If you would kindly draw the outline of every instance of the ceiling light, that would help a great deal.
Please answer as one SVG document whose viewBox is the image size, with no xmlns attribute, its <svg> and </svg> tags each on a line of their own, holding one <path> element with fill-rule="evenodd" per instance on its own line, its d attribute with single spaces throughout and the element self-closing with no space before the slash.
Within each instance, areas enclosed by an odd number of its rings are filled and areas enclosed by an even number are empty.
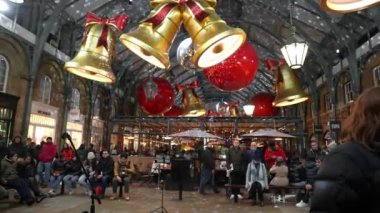
<svg viewBox="0 0 380 213">
<path fill-rule="evenodd" d="M 331 12 L 342 13 L 347 13 L 362 10 L 374 5 L 380 3 L 380 0 L 321 0 L 320 3 L 322 8 L 326 10 Z"/>
<path fill-rule="evenodd" d="M 251 104 L 248 104 L 243 106 L 244 111 L 247 116 L 252 116 L 255 108 L 255 106 Z"/>
<path fill-rule="evenodd" d="M 9 10 L 9 6 L 8 5 L 6 2 L 0 0 L 0 11 L 5 11 Z"/>
<path fill-rule="evenodd" d="M 7 0 L 14 3 L 20 4 L 24 3 L 24 0 Z M 1 6 L 2 6 L 2 5 L 1 4 Z"/>
<path fill-rule="evenodd" d="M 289 28 L 290 32 L 290 36 L 286 39 L 288 43 L 281 48 L 281 51 L 289 67 L 293 69 L 298 69 L 302 67 L 304 63 L 308 50 L 308 45 L 304 42 L 297 42 L 295 38 L 295 27 L 293 26 L 292 15 L 292 10 L 293 6 L 291 2 L 291 0 L 289 0 L 290 25 Z"/>
</svg>

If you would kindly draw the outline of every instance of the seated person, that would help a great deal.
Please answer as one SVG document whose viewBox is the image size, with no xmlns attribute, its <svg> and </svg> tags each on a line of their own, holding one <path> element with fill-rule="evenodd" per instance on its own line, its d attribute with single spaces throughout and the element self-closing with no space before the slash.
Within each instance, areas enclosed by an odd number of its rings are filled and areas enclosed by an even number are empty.
<svg viewBox="0 0 380 213">
<path fill-rule="evenodd" d="M 68 190 L 70 195 L 72 195 L 74 191 L 73 187 L 74 188 L 82 172 L 81 171 L 81 166 L 80 162 L 75 155 L 73 156 L 72 156 L 71 160 L 67 161 L 66 166 L 66 173 L 63 179 L 65 186 Z"/>
<path fill-rule="evenodd" d="M 288 167 L 286 166 L 282 157 L 277 157 L 276 163 L 273 166 L 270 170 L 270 174 L 274 174 L 274 178 L 271 180 L 270 185 L 272 186 L 281 187 L 285 187 L 289 185 L 288 172 Z M 278 200 L 279 202 L 284 201 L 285 190 L 283 189 L 280 190 L 280 194 Z"/>
<path fill-rule="evenodd" d="M 305 169 L 306 162 L 305 158 L 300 158 L 299 160 L 300 164 L 295 167 L 295 171 L 297 175 L 296 176 L 293 183 L 290 184 L 293 186 L 300 187 L 304 187 L 304 186 L 306 183 L 306 167 Z"/>
<path fill-rule="evenodd" d="M 10 188 L 12 188 L 16 189 L 19 194 L 21 199 L 20 200 L 21 203 L 25 203 L 29 205 L 32 205 L 35 201 L 28 183 L 24 180 L 18 176 L 17 169 L 17 154 L 14 152 L 10 151 L 1 161 L 0 180 L 0 184 L 1 184 Z"/>
<path fill-rule="evenodd" d="M 109 198 L 112 200 L 116 198 L 117 196 L 117 189 L 118 185 L 122 184 L 124 186 L 124 190 L 125 196 L 124 194 L 124 199 L 128 201 L 130 200 L 129 193 L 129 175 L 134 173 L 135 169 L 133 163 L 127 160 L 127 154 L 125 153 L 121 153 L 120 158 L 115 162 L 114 173 L 114 177 L 112 183 L 113 195 Z"/>
<path fill-rule="evenodd" d="M 47 193 L 52 196 L 56 195 L 57 190 L 62 180 L 65 175 L 66 169 L 66 165 L 65 156 L 61 154 L 57 157 L 59 158 L 53 161 L 51 171 L 52 169 L 52 174 L 50 180 L 51 190 Z"/>
<path fill-rule="evenodd" d="M 36 162 L 33 160 L 31 155 L 27 155 L 24 161 L 19 163 L 18 164 L 17 169 L 19 177 L 25 180 L 29 185 L 31 189 L 36 197 L 36 201 L 37 203 L 41 202 L 45 197 L 46 199 L 46 195 L 41 192 L 38 182 L 36 178 Z"/>
<path fill-rule="evenodd" d="M 106 150 L 101 151 L 102 155 L 96 167 L 96 169 L 94 175 L 90 180 L 94 183 L 100 183 L 101 188 L 101 192 L 99 192 L 102 199 L 103 198 L 104 198 L 106 188 L 110 181 L 112 180 L 114 172 L 114 162 L 112 158 L 110 156 L 108 151 Z"/>
<path fill-rule="evenodd" d="M 88 173 L 89 177 L 93 176 L 95 173 L 95 169 L 97 164 L 97 160 L 95 154 L 95 153 L 90 151 L 87 155 L 87 159 L 83 163 L 87 173 Z M 90 183 L 88 182 L 85 174 L 83 170 L 82 173 L 84 173 L 80 176 L 78 181 L 79 185 L 85 188 L 86 189 L 86 193 L 87 195 L 91 195 L 92 191 Z"/>
<path fill-rule="evenodd" d="M 261 155 L 255 154 L 252 157 L 252 161 L 248 164 L 246 174 L 246 189 L 248 190 L 249 194 L 249 195 L 252 199 L 253 200 L 252 205 L 256 205 L 256 191 L 258 194 L 259 199 L 260 203 L 260 206 L 264 206 L 263 190 L 269 188 L 268 183 L 268 178 L 266 169 L 265 165 L 261 162 Z"/>
</svg>

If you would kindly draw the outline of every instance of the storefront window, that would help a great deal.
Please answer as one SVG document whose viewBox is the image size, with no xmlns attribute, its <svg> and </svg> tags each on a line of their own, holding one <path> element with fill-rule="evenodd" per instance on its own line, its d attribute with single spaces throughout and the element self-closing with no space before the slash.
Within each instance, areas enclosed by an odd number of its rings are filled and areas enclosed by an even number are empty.
<svg viewBox="0 0 380 213">
<path fill-rule="evenodd" d="M 5 92 L 6 90 L 7 80 L 9 69 L 9 64 L 7 59 L 2 55 L 0 55 L 0 90 L 1 92 Z"/>
<path fill-rule="evenodd" d="M 373 73 L 374 85 L 376 86 L 380 86 L 380 66 L 378 66 L 373 69 Z"/>
<path fill-rule="evenodd" d="M 80 93 L 78 89 L 74 88 L 73 87 L 72 92 L 71 109 L 79 109 L 80 107 Z"/>
<path fill-rule="evenodd" d="M 28 131 L 28 137 L 32 138 L 36 143 L 36 144 L 40 144 L 41 141 L 46 141 L 46 137 L 50 137 L 54 138 L 55 134 L 55 130 L 56 120 L 53 118 L 36 114 L 31 114 L 30 121 L 30 123 Z"/>
<path fill-rule="evenodd" d="M 352 81 L 347 81 L 344 85 L 345 101 L 346 104 L 352 101 L 353 101 L 353 96 Z"/>
<path fill-rule="evenodd" d="M 51 94 L 52 84 L 51 78 L 46 75 L 41 79 L 40 90 L 40 96 L 42 100 L 42 102 L 46 104 L 50 104 L 50 98 Z"/>
</svg>

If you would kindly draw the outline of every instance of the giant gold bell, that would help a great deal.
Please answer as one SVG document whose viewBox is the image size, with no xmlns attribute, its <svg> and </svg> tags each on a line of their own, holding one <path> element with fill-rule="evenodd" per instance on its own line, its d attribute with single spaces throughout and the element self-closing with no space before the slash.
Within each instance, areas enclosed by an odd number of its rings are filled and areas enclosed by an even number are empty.
<svg viewBox="0 0 380 213">
<path fill-rule="evenodd" d="M 305 101 L 309 98 L 308 97 L 307 95 L 301 87 L 298 79 L 294 72 L 288 65 L 284 64 L 282 64 L 279 68 L 277 75 L 276 84 L 276 96 L 273 105 L 277 107 L 280 107 L 292 105 Z"/>
<path fill-rule="evenodd" d="M 122 34 L 120 38 L 121 42 L 129 49 L 143 59 L 152 64 L 162 69 L 168 69 L 170 65 L 168 54 L 171 44 L 176 34 L 180 27 L 181 23 L 181 15 L 180 11 L 178 7 L 173 7 L 167 15 L 165 19 L 156 27 L 154 28 L 152 23 L 144 21 L 139 25 L 137 29 L 129 33 Z M 156 16 L 167 4 L 161 4 L 154 8 L 146 20 Z"/>
<path fill-rule="evenodd" d="M 194 90 L 195 89 L 188 88 L 190 89 L 184 89 L 183 92 L 183 101 L 182 99 L 183 111 L 182 116 L 187 117 L 197 117 L 202 116 L 206 114 L 206 110 L 202 107 L 201 102 L 199 98 L 196 94 Z"/>
<path fill-rule="evenodd" d="M 246 38 L 246 34 L 242 29 L 229 27 L 224 20 L 219 17 L 212 6 L 211 6 L 203 0 L 197 0 L 195 3 L 204 11 L 209 15 L 200 22 L 194 17 L 192 11 L 187 5 L 183 7 L 182 17 L 185 28 L 193 40 L 194 54 L 192 61 L 194 65 L 200 68 L 206 68 L 214 65 L 224 60 L 233 54 L 244 42 Z"/>
<path fill-rule="evenodd" d="M 79 76 L 96 81 L 107 83 L 114 83 L 116 79 L 112 71 L 111 64 L 115 51 L 115 37 L 114 32 L 109 26 L 107 33 L 107 47 L 98 44 L 99 39 L 101 36 L 104 26 L 100 24 L 91 24 L 86 27 L 86 32 L 80 49 L 77 55 L 72 60 L 65 63 L 64 67 L 67 71 Z"/>
</svg>

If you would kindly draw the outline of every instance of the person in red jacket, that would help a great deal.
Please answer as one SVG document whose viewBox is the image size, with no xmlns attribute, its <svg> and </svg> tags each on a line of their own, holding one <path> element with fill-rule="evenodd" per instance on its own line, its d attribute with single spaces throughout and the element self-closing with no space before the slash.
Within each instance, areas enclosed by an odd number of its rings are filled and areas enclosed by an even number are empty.
<svg viewBox="0 0 380 213">
<path fill-rule="evenodd" d="M 65 142 L 63 149 L 61 150 L 61 154 L 64 156 L 66 161 L 70 161 L 72 159 L 73 153 L 73 149 L 66 143 Z"/>
<path fill-rule="evenodd" d="M 269 140 L 268 147 L 265 152 L 264 159 L 270 169 L 275 164 L 276 160 L 278 157 L 282 157 L 282 159 L 286 160 L 286 156 L 285 153 L 282 148 L 275 143 L 275 141 L 270 141 Z"/>
<path fill-rule="evenodd" d="M 51 137 L 48 137 L 45 144 L 42 147 L 39 156 L 39 162 L 37 166 L 37 171 L 41 185 L 41 187 L 46 188 L 48 183 L 49 183 L 51 172 L 51 166 L 55 156 L 57 155 L 57 151 L 56 146 L 53 142 Z"/>
</svg>

